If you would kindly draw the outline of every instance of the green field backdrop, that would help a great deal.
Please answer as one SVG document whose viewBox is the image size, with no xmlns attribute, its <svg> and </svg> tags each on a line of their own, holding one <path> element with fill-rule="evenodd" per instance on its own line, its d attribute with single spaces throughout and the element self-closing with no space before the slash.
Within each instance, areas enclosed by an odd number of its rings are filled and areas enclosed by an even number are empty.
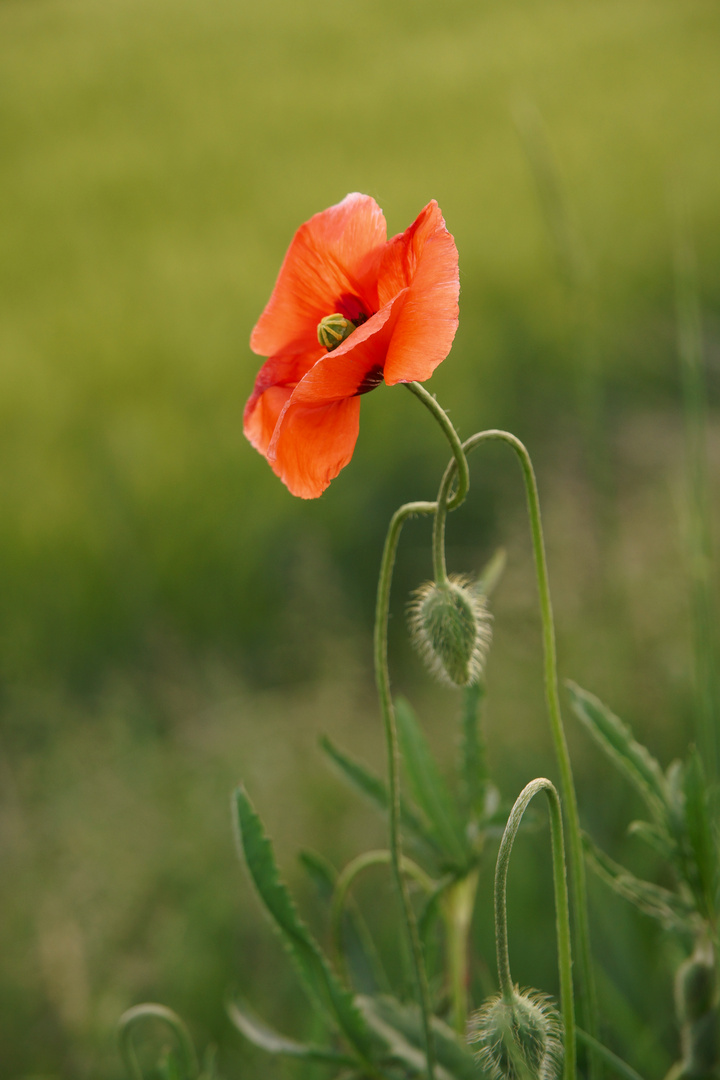
<svg viewBox="0 0 720 1080">
<path fill-rule="evenodd" d="M 709 399 L 708 451 L 715 506 L 720 482 L 720 8 L 704 0 L 0 0 L 0 1075 L 11 1080 L 120 1080 L 113 1025 L 127 1006 L 156 999 L 180 1011 L 201 1047 L 215 1042 L 225 1078 L 311 1075 L 248 1050 L 225 1016 L 225 996 L 236 987 L 288 1035 L 308 1034 L 309 1011 L 234 852 L 228 795 L 243 778 L 274 836 L 281 864 L 319 934 L 323 923 L 296 854 L 312 847 L 339 866 L 369 844 L 383 846 L 384 824 L 343 787 L 316 749 L 320 732 L 382 769 L 383 737 L 373 693 L 371 642 L 375 581 L 387 520 L 400 501 L 432 497 L 448 456 L 440 433 L 402 386 L 365 396 L 356 456 L 318 502 L 293 499 L 242 436 L 242 410 L 260 362 L 246 344 L 298 224 L 355 189 L 376 197 L 394 234 L 435 197 L 460 248 L 461 320 L 454 350 L 429 384 L 464 437 L 483 427 L 509 427 L 528 443 L 539 473 L 562 673 L 606 699 L 666 763 L 696 737 L 683 423 L 674 275 L 678 228 L 695 253 Z M 451 570 L 475 571 L 502 545 L 508 565 L 493 599 L 495 629 L 485 718 L 491 765 L 508 799 L 536 774 L 556 775 L 543 704 L 539 622 L 520 472 L 498 446 L 475 454 L 469 503 L 448 525 Z M 649 1076 L 660 1076 L 676 1055 L 672 1024 L 672 945 L 597 884 L 592 894 L 603 1015 L 614 1046 Z M 413 700 L 444 767 L 451 763 L 457 701 L 425 677 L 405 639 L 406 597 L 430 572 L 428 522 L 408 525 L 397 570 L 391 641 L 394 684 Z M 519 982 L 556 989 L 548 837 L 526 837 L 511 876 L 511 946 Z M 652 877 L 655 868 L 624 834 L 637 805 L 569 719 L 584 824 L 614 853 Z M 477 904 L 472 991 L 477 1004 L 492 983 L 491 851 Z M 395 901 L 377 876 L 376 933 L 394 950 Z"/>
</svg>

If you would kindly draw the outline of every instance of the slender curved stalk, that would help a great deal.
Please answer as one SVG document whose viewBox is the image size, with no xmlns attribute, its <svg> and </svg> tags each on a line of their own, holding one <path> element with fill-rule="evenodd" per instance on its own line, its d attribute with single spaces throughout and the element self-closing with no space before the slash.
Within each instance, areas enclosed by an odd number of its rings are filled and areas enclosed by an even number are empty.
<svg viewBox="0 0 720 1080">
<path fill-rule="evenodd" d="M 339 967 L 347 974 L 341 940 L 342 918 L 348 893 L 358 875 L 371 867 L 382 865 L 390 865 L 392 861 L 392 853 L 386 849 L 366 852 L 358 856 L 349 863 L 338 876 L 331 902 L 330 921 L 331 937 L 335 959 Z M 401 866 L 403 873 L 417 882 L 425 892 L 432 893 L 437 885 L 419 865 L 406 856 L 401 855 Z"/>
<path fill-rule="evenodd" d="M 391 520 L 382 557 L 377 596 L 374 641 L 374 657 L 376 681 L 385 731 L 388 765 L 389 813 L 389 835 L 392 867 L 401 903 L 411 950 L 421 1012 L 426 1053 L 428 1080 L 435 1080 L 435 1055 L 431 1029 L 430 996 L 417 924 L 403 870 L 400 831 L 400 787 L 399 783 L 400 755 L 397 727 L 391 692 L 387 653 L 387 642 L 390 588 L 398 541 L 403 524 L 411 515 L 435 513 L 436 502 L 416 502 L 406 504 L 397 510 Z"/>
<path fill-rule="evenodd" d="M 135 1080 L 143 1080 L 142 1074 L 133 1045 L 132 1033 L 135 1026 L 141 1021 L 149 1019 L 163 1022 L 173 1031 L 180 1053 L 183 1070 L 182 1076 L 190 1080 L 195 1080 L 198 1076 L 199 1070 L 195 1051 L 184 1023 L 173 1011 L 163 1005 L 148 1003 L 128 1009 L 118 1020 L 118 1039 L 120 1054 L 129 1075 Z"/>
<path fill-rule="evenodd" d="M 408 383 L 408 387 L 435 416 L 447 437 L 453 451 L 453 466 L 446 470 L 439 492 L 433 530 L 433 569 L 435 581 L 441 584 L 447 581 L 447 573 L 444 542 L 446 513 L 448 509 L 454 509 L 463 502 L 469 488 L 469 469 L 461 441 L 447 415 L 434 398 L 418 383 Z M 457 487 L 452 499 L 448 499 L 450 488 L 457 475 Z"/>
<path fill-rule="evenodd" d="M 390 686 L 387 646 L 390 590 L 399 536 L 404 522 L 412 515 L 436 513 L 438 502 L 412 502 L 399 508 L 391 520 L 382 556 L 377 595 L 374 642 L 374 657 L 376 681 L 385 730 L 388 764 L 389 810 L 389 833 L 392 868 L 401 902 L 410 945 L 417 986 L 426 1052 L 428 1080 L 435 1080 L 435 1052 L 431 1029 L 430 996 L 417 924 L 403 870 L 400 830 L 400 789 L 399 778 L 400 756 L 396 721 Z M 467 492 L 469 484 L 469 472 L 461 441 L 449 419 L 435 399 L 419 383 L 407 383 L 408 388 L 432 413 L 449 441 L 458 475 L 458 489 L 452 502 L 458 506 Z M 444 561 L 441 569 L 444 574 Z"/>
<path fill-rule="evenodd" d="M 488 441 L 502 441 L 510 445 L 519 459 L 525 484 L 540 603 L 544 654 L 544 681 L 549 720 L 559 769 L 564 809 L 567 818 L 570 872 L 574 902 L 573 916 L 580 974 L 579 1001 L 584 1024 L 593 1040 L 597 1037 L 597 1000 L 591 957 L 585 868 L 577 800 L 569 754 L 561 716 L 558 685 L 555 634 L 537 484 L 531 460 L 523 443 L 511 433 L 495 429 L 490 429 L 472 436 L 462 444 L 466 455 L 482 443 Z M 455 461 L 453 457 L 446 471 L 448 489 L 454 475 Z"/>
<path fill-rule="evenodd" d="M 509 961 L 507 926 L 507 877 L 512 847 L 525 810 L 532 799 L 539 791 L 544 790 L 548 798 L 551 828 L 559 976 L 564 1033 L 564 1080 L 576 1080 L 576 1042 L 572 974 L 571 938 L 560 800 L 554 785 L 544 777 L 530 782 L 523 790 L 513 806 L 504 831 L 497 858 L 494 893 L 498 974 L 502 998 L 511 1005 L 515 996 Z"/>
<path fill-rule="evenodd" d="M 625 1080 L 644 1080 L 639 1073 L 612 1051 L 580 1028 L 576 1028 L 577 1039 L 579 1043 L 588 1047 L 612 1069 L 617 1077 L 621 1077 Z"/>
</svg>

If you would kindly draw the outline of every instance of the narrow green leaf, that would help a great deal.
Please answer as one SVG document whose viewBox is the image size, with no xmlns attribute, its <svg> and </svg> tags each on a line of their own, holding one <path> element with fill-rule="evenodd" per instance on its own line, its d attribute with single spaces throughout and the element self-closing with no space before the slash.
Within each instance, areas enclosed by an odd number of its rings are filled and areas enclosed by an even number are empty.
<svg viewBox="0 0 720 1080">
<path fill-rule="evenodd" d="M 478 576 L 478 584 L 485 596 L 490 596 L 497 585 L 504 571 L 507 559 L 505 548 L 499 547 L 495 552 L 488 562 L 484 566 Z"/>
<path fill-rule="evenodd" d="M 322 901 L 329 905 L 337 877 L 337 872 L 327 859 L 315 852 L 307 850 L 300 852 L 299 859 L 301 864 L 314 884 Z"/>
<path fill-rule="evenodd" d="M 673 930 L 682 934 L 692 934 L 696 919 L 695 908 L 676 894 L 662 887 L 638 878 L 601 851 L 588 837 L 584 835 L 583 840 L 586 858 L 593 871 L 621 896 L 628 900 L 646 914 L 658 920 L 666 929 Z"/>
<path fill-rule="evenodd" d="M 281 933 L 312 998 L 324 1014 L 335 1021 L 350 1043 L 365 1057 L 372 1051 L 372 1042 L 368 1028 L 354 1004 L 350 993 L 341 986 L 315 939 L 300 917 L 288 890 L 280 878 L 272 847 L 264 831 L 262 824 L 242 786 L 235 791 L 236 818 L 239 834 L 239 844 L 260 897 Z"/>
<path fill-rule="evenodd" d="M 429 822 L 434 836 L 447 858 L 458 865 L 466 865 L 470 854 L 456 805 L 440 773 L 410 704 L 403 698 L 398 698 L 395 703 L 399 739 L 408 780 L 414 797 Z"/>
<path fill-rule="evenodd" d="M 665 779 L 659 764 L 646 749 L 634 739 L 631 729 L 605 706 L 598 698 L 569 681 L 567 686 L 570 693 L 572 706 L 576 714 L 602 748 L 633 784 L 642 796 L 656 820 L 661 824 L 666 820 L 668 803 Z"/>
<path fill-rule="evenodd" d="M 688 882 L 695 895 L 701 913 L 707 918 L 713 919 L 718 872 L 718 854 L 713 835 L 709 816 L 707 787 L 702 762 L 697 750 L 693 747 L 684 776 L 685 814 L 686 831 L 692 856 L 692 865 L 695 872 L 688 875 Z"/>
<path fill-rule="evenodd" d="M 389 805 L 389 796 L 385 783 L 365 766 L 338 749 L 326 736 L 320 738 L 320 747 L 339 769 L 347 780 L 385 814 Z M 436 840 L 414 809 L 403 799 L 401 803 L 401 822 L 406 831 L 416 840 L 429 847 L 438 855 L 441 851 Z"/>
<path fill-rule="evenodd" d="M 665 859 L 671 861 L 675 858 L 676 846 L 670 837 L 666 829 L 653 823 L 642 820 L 637 820 L 630 823 L 627 834 L 636 836 L 644 841 Z"/>
<path fill-rule="evenodd" d="M 671 762 L 665 773 L 665 785 L 667 794 L 668 810 L 668 827 L 670 835 L 676 843 L 681 843 L 685 830 L 685 795 L 684 791 L 685 777 L 685 765 L 681 760 L 677 759 Z"/>
<path fill-rule="evenodd" d="M 370 1027 L 386 1044 L 393 1057 L 402 1062 L 416 1075 L 426 1075 L 427 1070 L 421 1016 L 417 1005 L 404 1005 L 391 996 L 381 996 L 373 998 L 358 997 L 357 1002 Z M 436 1017 L 432 1017 L 432 1031 L 436 1055 L 436 1073 L 439 1080 L 483 1080 L 484 1074 L 479 1068 L 472 1054 L 449 1026 Z"/>
<path fill-rule="evenodd" d="M 229 1003 L 227 1008 L 230 1019 L 237 1029 L 254 1045 L 271 1054 L 351 1066 L 358 1064 L 356 1059 L 348 1055 L 341 1054 L 330 1048 L 319 1047 L 311 1044 L 304 1044 L 281 1035 L 256 1016 L 244 1003 L 234 1001 Z"/>
<path fill-rule="evenodd" d="M 486 689 L 481 681 L 464 689 L 461 723 L 459 774 L 461 779 L 461 793 L 463 808 L 468 817 L 479 819 L 484 816 L 486 808 L 486 795 L 489 778 L 486 759 L 485 742 L 481 730 L 479 713 Z"/>
</svg>

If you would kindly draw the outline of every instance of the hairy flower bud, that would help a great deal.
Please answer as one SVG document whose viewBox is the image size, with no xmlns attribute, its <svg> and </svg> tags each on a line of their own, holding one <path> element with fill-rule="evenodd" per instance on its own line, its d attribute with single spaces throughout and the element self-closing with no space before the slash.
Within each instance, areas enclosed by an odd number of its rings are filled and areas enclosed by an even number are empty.
<svg viewBox="0 0 720 1080">
<path fill-rule="evenodd" d="M 428 582 L 415 591 L 408 609 L 411 638 L 429 670 L 442 681 L 458 686 L 466 686 L 477 682 L 482 673 L 491 640 L 491 617 L 487 610 L 485 598 L 480 589 L 463 577 L 453 576 L 444 583 Z"/>
<path fill-rule="evenodd" d="M 535 991 L 526 991 L 519 993 L 516 988 L 510 1001 L 500 996 L 490 999 L 469 1021 L 468 1042 L 477 1045 L 476 1057 L 480 1066 L 491 1080 L 558 1080 L 562 1073 L 563 1051 L 560 1018 L 550 998 Z"/>
<path fill-rule="evenodd" d="M 317 325 L 317 336 L 319 343 L 330 351 L 338 347 L 357 327 L 356 323 L 348 319 L 340 313 L 333 313 L 324 317 Z"/>
</svg>

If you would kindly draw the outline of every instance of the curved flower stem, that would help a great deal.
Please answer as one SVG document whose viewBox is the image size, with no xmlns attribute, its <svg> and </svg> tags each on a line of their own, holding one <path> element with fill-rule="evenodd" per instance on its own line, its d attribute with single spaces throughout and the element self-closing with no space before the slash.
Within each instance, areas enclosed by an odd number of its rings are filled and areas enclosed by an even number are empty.
<svg viewBox="0 0 720 1080">
<path fill-rule="evenodd" d="M 564 808 L 567 819 L 571 877 L 574 902 L 574 923 L 580 973 L 579 1002 L 584 1023 L 591 1037 L 597 1038 L 597 1003 L 591 956 L 585 870 L 577 800 L 569 754 L 561 716 L 558 686 L 555 635 L 537 484 L 531 460 L 523 443 L 513 434 L 502 430 L 490 429 L 472 436 L 462 444 L 465 455 L 485 441 L 502 441 L 510 445 L 518 457 L 524 477 L 537 577 L 543 635 L 545 692 L 551 729 L 559 768 Z M 453 457 L 446 472 L 450 483 L 456 465 Z"/>
<path fill-rule="evenodd" d="M 435 1052 L 431 1029 L 430 995 L 417 925 L 402 864 L 400 829 L 400 791 L 399 778 L 400 756 L 396 721 L 390 686 L 387 645 L 390 589 L 398 542 L 403 524 L 409 517 L 420 514 L 436 514 L 438 502 L 412 502 L 399 508 L 391 520 L 382 557 L 377 596 L 374 641 L 374 656 L 376 681 L 385 730 L 388 761 L 389 823 L 391 861 L 409 938 L 417 986 L 426 1052 L 428 1080 L 435 1080 Z M 469 486 L 469 472 L 461 441 L 447 415 L 435 399 L 418 382 L 404 384 L 432 413 L 449 441 L 453 454 L 453 463 L 458 475 L 457 491 L 450 502 L 453 507 L 463 502 Z M 447 578 L 444 556 L 434 542 L 433 557 L 435 571 L 441 581 Z"/>
<path fill-rule="evenodd" d="M 120 1053 L 129 1075 L 135 1080 L 142 1080 L 142 1073 L 133 1044 L 132 1033 L 134 1026 L 139 1022 L 146 1019 L 158 1020 L 166 1024 L 174 1033 L 180 1053 L 183 1069 L 183 1077 L 194 1080 L 198 1075 L 198 1065 L 195 1051 L 184 1023 L 173 1011 L 162 1005 L 149 1003 L 129 1008 L 118 1020 L 118 1039 Z"/>
<path fill-rule="evenodd" d="M 466 455 L 459 437 L 447 415 L 434 398 L 420 383 L 407 383 L 408 388 L 420 399 L 437 419 L 451 446 L 454 455 L 452 467 L 447 469 L 442 481 L 437 503 L 433 533 L 433 569 L 436 582 L 441 584 L 447 581 L 447 573 L 444 542 L 446 513 L 448 509 L 454 509 L 464 501 L 469 487 L 469 472 Z M 453 497 L 449 499 L 450 487 L 457 474 L 457 487 Z"/>
<path fill-rule="evenodd" d="M 431 1014 L 429 990 L 418 929 L 402 864 L 400 829 L 400 790 L 399 779 L 400 755 L 396 721 L 391 692 L 387 653 L 387 643 L 390 589 L 398 541 L 404 522 L 413 515 L 435 513 L 435 502 L 416 502 L 406 504 L 397 510 L 391 520 L 382 557 L 377 596 L 374 641 L 374 657 L 376 681 L 385 730 L 388 764 L 389 812 L 389 835 L 392 868 L 401 902 L 412 955 L 425 1040 L 428 1080 L 435 1080 L 435 1053 L 431 1030 Z"/>
<path fill-rule="evenodd" d="M 386 849 L 366 852 L 353 859 L 343 870 L 338 877 L 332 897 L 330 916 L 331 936 L 335 958 L 339 966 L 345 968 L 345 962 L 341 942 L 342 917 L 348 893 L 357 876 L 365 870 L 374 866 L 392 864 L 392 853 Z M 426 893 L 431 893 L 435 890 L 436 884 L 419 865 L 406 856 L 401 855 L 401 867 L 404 874 L 414 879 Z"/>
<path fill-rule="evenodd" d="M 551 828 L 557 940 L 561 1003 L 564 1031 L 564 1080 L 576 1080 L 576 1042 L 572 974 L 571 937 L 560 800 L 554 785 L 546 778 L 539 778 L 530 782 L 523 790 L 513 806 L 504 831 L 497 858 L 494 891 L 498 976 L 503 999 L 509 1004 L 513 1002 L 515 993 L 510 970 L 507 931 L 507 877 L 512 847 L 525 810 L 532 799 L 539 791 L 544 790 L 548 798 Z"/>
</svg>

